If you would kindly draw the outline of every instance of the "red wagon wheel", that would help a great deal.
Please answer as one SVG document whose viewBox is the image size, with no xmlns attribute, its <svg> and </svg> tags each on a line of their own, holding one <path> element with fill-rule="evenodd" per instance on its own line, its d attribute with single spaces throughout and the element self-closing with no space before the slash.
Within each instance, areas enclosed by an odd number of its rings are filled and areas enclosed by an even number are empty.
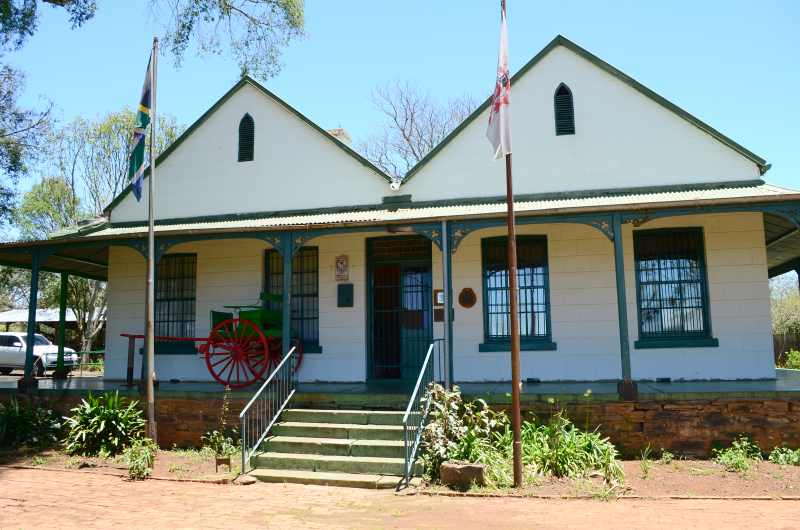
<svg viewBox="0 0 800 530">
<path fill-rule="evenodd" d="M 269 368 L 270 372 L 277 366 L 283 358 L 282 348 L 283 349 L 281 337 L 269 337 L 267 340 L 270 360 L 269 363 Z M 291 346 L 294 346 L 296 350 L 295 361 L 293 368 L 293 373 L 297 373 L 302 363 L 303 357 L 303 345 L 301 340 L 295 338 L 291 340 Z"/>
<path fill-rule="evenodd" d="M 266 339 L 261 331 L 252 321 L 234 318 L 222 321 L 211 330 L 205 350 L 205 358 L 208 369 L 216 381 L 232 388 L 241 388 L 249 385 L 262 378 L 270 363 L 269 353 Z"/>
</svg>

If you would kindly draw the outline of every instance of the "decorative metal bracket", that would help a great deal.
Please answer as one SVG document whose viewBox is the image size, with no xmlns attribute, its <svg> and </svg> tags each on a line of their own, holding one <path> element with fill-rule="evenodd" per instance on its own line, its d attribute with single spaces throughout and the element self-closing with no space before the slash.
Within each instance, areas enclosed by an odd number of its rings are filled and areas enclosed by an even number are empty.
<svg viewBox="0 0 800 530">
<path fill-rule="evenodd" d="M 464 238 L 476 229 L 476 227 L 472 227 L 461 224 L 452 224 L 450 231 L 450 242 L 449 246 L 451 254 L 454 254 L 460 244 Z"/>
<path fill-rule="evenodd" d="M 594 219 L 582 221 L 582 223 L 593 227 L 597 229 L 603 233 L 610 241 L 614 242 L 614 233 L 610 218 L 601 218 L 599 219 Z"/>
<path fill-rule="evenodd" d="M 792 223 L 796 228 L 800 228 L 800 206 L 795 206 L 789 205 L 787 206 L 775 206 L 764 208 L 763 211 L 769 213 L 780 216 Z"/>
<path fill-rule="evenodd" d="M 441 228 L 440 226 L 425 224 L 410 225 L 414 232 L 428 239 L 436 245 L 441 251 L 442 245 Z"/>
</svg>

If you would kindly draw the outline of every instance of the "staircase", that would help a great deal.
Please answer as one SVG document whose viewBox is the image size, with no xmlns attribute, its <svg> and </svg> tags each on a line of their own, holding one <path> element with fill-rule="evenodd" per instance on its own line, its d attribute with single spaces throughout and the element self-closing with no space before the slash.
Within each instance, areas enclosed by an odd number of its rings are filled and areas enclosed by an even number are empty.
<svg viewBox="0 0 800 530">
<path fill-rule="evenodd" d="M 367 488 L 395 488 L 402 478 L 404 465 L 403 412 L 393 411 L 300 409 L 288 409 L 283 412 L 256 454 L 251 458 L 252 476 L 266 482 L 311 484 Z"/>
</svg>

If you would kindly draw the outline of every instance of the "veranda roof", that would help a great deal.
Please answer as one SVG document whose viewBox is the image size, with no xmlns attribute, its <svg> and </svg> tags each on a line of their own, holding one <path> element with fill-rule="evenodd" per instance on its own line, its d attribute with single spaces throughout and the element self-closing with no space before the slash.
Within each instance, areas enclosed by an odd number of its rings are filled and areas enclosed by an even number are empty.
<svg viewBox="0 0 800 530">
<path fill-rule="evenodd" d="M 267 212 L 158 221 L 155 229 L 157 234 L 164 235 L 258 231 L 306 230 L 312 228 L 392 225 L 435 221 L 499 217 L 505 214 L 506 206 L 504 197 L 425 202 L 413 202 L 401 196 L 388 198 L 381 205 L 289 212 Z M 759 181 L 724 185 L 645 188 L 637 190 L 612 190 L 518 196 L 514 206 L 518 216 L 570 215 L 610 211 L 643 212 L 665 209 L 695 210 L 702 214 L 704 207 L 713 206 L 800 201 L 800 192 Z M 58 244 L 60 249 L 45 260 L 42 270 L 65 271 L 105 280 L 108 260 L 107 246 L 68 246 L 70 242 L 86 243 L 144 238 L 147 232 L 146 223 L 115 224 L 100 222 L 84 227 L 79 227 L 49 240 L 0 244 L 0 264 L 25 267 L 30 265 L 30 255 L 19 250 Z M 800 234 L 795 226 L 783 217 L 765 213 L 765 240 L 767 244 L 769 266 L 772 270 L 800 257 Z"/>
</svg>

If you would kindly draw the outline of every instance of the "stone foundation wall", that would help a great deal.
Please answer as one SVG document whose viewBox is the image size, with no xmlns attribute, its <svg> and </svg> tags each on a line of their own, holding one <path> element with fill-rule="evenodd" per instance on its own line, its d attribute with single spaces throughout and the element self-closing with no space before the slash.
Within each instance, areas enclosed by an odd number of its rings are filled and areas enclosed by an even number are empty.
<svg viewBox="0 0 800 530">
<path fill-rule="evenodd" d="M 735 399 L 655 400 L 632 402 L 560 403 L 556 405 L 540 402 L 523 404 L 524 414 L 537 416 L 540 421 L 544 421 L 559 408 L 564 409 L 571 420 L 580 428 L 596 428 L 615 443 L 622 455 L 629 458 L 638 457 L 642 449 L 648 445 L 656 452 L 663 448 L 682 456 L 707 457 L 713 447 L 728 444 L 739 434 L 750 434 L 765 452 L 782 443 L 794 448 L 800 447 L 800 398 L 789 399 L 767 398 Z M 175 444 L 180 447 L 199 446 L 202 433 L 218 428 L 222 398 L 181 397 L 159 397 L 156 403 L 159 445 L 166 448 Z M 66 415 L 80 400 L 81 396 L 41 394 L 33 399 Z M 238 427 L 238 415 L 247 400 L 231 399 L 228 425 Z M 1 401 L 13 394 L 0 394 Z M 508 408 L 506 404 L 492 406 L 496 408 Z"/>
<path fill-rule="evenodd" d="M 640 456 L 640 451 L 648 445 L 656 452 L 664 448 L 678 455 L 696 457 L 708 457 L 714 447 L 727 445 L 740 434 L 749 434 L 765 452 L 782 443 L 794 448 L 800 447 L 800 399 L 747 399 L 728 399 L 676 400 L 663 401 L 655 400 L 632 402 L 563 403 L 556 405 L 541 403 L 523 405 L 524 414 L 536 416 L 542 422 L 558 408 L 564 409 L 571 420 L 580 428 L 597 429 L 613 441 L 623 456 L 631 458 Z"/>
</svg>

